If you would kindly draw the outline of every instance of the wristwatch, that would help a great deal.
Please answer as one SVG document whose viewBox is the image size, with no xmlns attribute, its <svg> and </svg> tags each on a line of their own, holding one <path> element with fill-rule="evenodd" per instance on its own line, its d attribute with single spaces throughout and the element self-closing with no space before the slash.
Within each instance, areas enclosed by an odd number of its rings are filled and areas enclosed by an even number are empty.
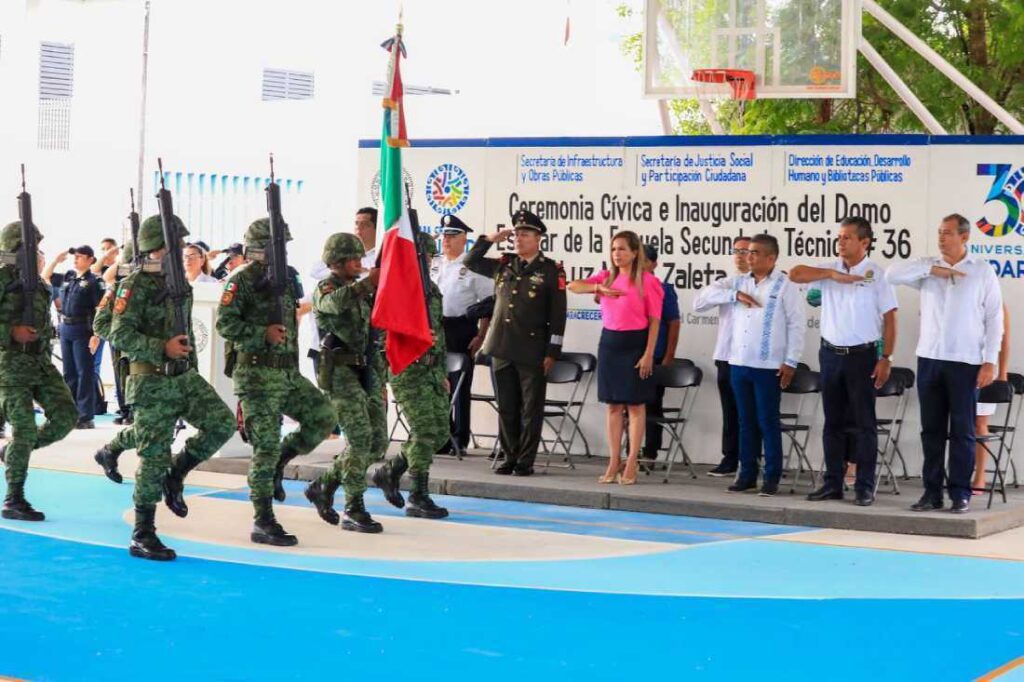
<svg viewBox="0 0 1024 682">
<path fill-rule="evenodd" d="M 890 355 L 882 355 L 881 358 L 887 360 L 890 364 L 894 364 L 893 357 L 890 353 Z"/>
</svg>

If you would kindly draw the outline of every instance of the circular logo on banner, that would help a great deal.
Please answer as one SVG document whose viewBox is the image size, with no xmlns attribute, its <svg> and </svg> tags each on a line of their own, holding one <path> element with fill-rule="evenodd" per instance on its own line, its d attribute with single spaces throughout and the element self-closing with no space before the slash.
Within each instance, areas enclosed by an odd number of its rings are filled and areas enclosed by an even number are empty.
<svg viewBox="0 0 1024 682">
<path fill-rule="evenodd" d="M 470 185 L 468 177 L 464 170 L 455 164 L 445 163 L 434 169 L 428 176 L 426 186 L 426 196 L 428 204 L 438 213 L 442 215 L 456 213 L 464 207 L 469 197 Z"/>
<path fill-rule="evenodd" d="M 374 207 L 380 207 L 380 174 L 378 170 L 374 175 L 370 185 L 371 197 Z M 409 193 L 414 184 L 413 178 L 407 169 L 402 168 L 404 189 L 403 193 L 404 199 L 408 202 L 410 198 Z"/>
</svg>

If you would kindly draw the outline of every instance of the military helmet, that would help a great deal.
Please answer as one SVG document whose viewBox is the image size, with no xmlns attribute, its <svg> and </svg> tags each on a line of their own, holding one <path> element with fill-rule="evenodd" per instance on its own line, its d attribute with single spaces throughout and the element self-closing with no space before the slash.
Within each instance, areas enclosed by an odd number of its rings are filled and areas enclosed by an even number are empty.
<svg viewBox="0 0 1024 682">
<path fill-rule="evenodd" d="M 165 245 L 163 235 L 162 222 L 159 215 L 154 215 L 147 218 L 142 224 L 139 231 L 138 242 L 140 251 L 147 253 L 160 249 Z M 173 216 L 182 237 L 190 234 L 179 217 Z"/>
<path fill-rule="evenodd" d="M 128 240 L 120 249 L 120 263 L 130 263 L 134 256 L 134 249 L 132 241 Z"/>
<path fill-rule="evenodd" d="M 258 248 L 265 247 L 271 238 L 269 218 L 261 218 L 250 224 L 244 235 L 243 240 L 246 246 Z M 289 229 L 286 224 L 284 227 L 285 237 L 285 241 L 291 241 L 292 237 Z"/>
<path fill-rule="evenodd" d="M 0 250 L 7 252 L 14 252 L 21 244 L 22 240 L 21 229 L 22 225 L 20 221 L 14 221 L 5 226 L 0 233 Z M 37 227 L 35 230 L 37 242 L 43 238 Z"/>
<path fill-rule="evenodd" d="M 351 259 L 360 259 L 365 256 L 365 249 L 360 239 L 351 233 L 336 233 L 329 236 L 324 245 L 322 256 L 323 262 L 328 265 Z"/>
<path fill-rule="evenodd" d="M 418 235 L 420 246 L 423 250 L 428 258 L 432 258 L 437 255 L 437 247 L 434 235 L 426 232 L 420 232 Z"/>
</svg>

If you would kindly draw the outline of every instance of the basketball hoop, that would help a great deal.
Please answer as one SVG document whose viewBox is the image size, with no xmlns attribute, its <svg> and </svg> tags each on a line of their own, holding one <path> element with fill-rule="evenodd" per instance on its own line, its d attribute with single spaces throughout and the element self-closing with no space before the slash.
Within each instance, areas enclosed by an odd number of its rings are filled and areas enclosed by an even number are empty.
<svg viewBox="0 0 1024 682">
<path fill-rule="evenodd" d="M 745 101 L 756 99 L 756 79 L 754 71 L 734 69 L 706 68 L 694 70 L 690 78 L 696 85 L 699 97 L 709 99 L 715 96 L 729 96 L 729 91 L 722 85 L 727 85 L 731 92 L 731 99 Z"/>
</svg>

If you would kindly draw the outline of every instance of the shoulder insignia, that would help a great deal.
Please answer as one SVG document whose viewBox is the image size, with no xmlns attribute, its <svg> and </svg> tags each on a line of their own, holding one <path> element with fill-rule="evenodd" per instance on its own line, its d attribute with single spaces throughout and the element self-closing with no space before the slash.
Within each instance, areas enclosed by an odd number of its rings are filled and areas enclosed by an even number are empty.
<svg viewBox="0 0 1024 682">
<path fill-rule="evenodd" d="M 510 257 L 508 253 L 506 253 L 501 256 L 500 261 L 501 265 L 505 266 L 509 265 L 510 261 Z"/>
<path fill-rule="evenodd" d="M 114 295 L 114 289 L 108 289 L 104 294 L 97 306 L 97 310 L 102 310 L 106 308 L 109 304 Z"/>
<path fill-rule="evenodd" d="M 330 279 L 326 279 L 321 282 L 318 286 L 321 295 L 327 295 L 332 293 L 336 289 L 334 282 Z"/>
<path fill-rule="evenodd" d="M 231 305 L 236 295 L 238 288 L 237 282 L 229 281 L 226 285 L 222 294 L 220 304 L 224 306 Z"/>
<path fill-rule="evenodd" d="M 114 305 L 114 310 L 115 314 L 122 314 L 126 309 L 133 290 L 128 286 L 122 285 L 118 290 L 117 299 Z"/>
</svg>

